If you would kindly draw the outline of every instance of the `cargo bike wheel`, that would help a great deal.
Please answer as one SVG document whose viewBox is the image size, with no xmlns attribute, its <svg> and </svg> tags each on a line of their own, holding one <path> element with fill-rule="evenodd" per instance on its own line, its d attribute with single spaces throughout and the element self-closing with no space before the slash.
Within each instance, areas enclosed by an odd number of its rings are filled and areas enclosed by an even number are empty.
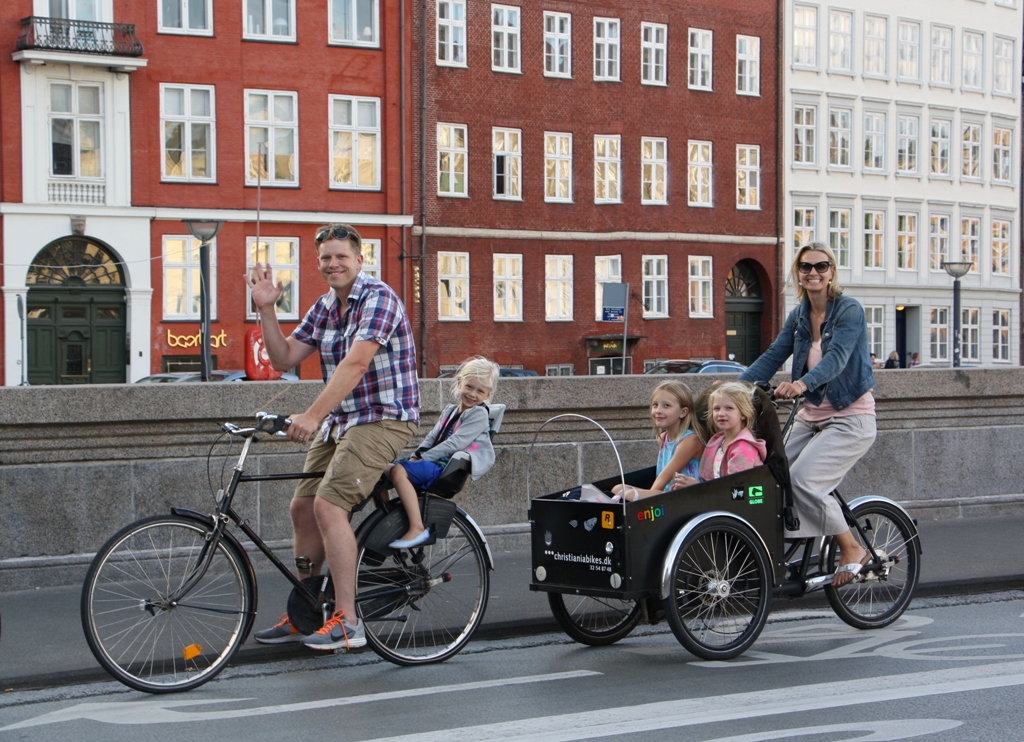
<svg viewBox="0 0 1024 742">
<path fill-rule="evenodd" d="M 577 642 L 592 646 L 604 646 L 612 644 L 627 636 L 635 627 L 641 618 L 641 605 L 640 601 L 562 593 L 548 593 L 549 605 L 556 620 L 565 633 Z"/>
<path fill-rule="evenodd" d="M 705 660 L 724 660 L 738 656 L 755 642 L 767 621 L 773 584 L 770 562 L 760 537 L 742 521 L 728 516 L 712 516 L 692 526 L 672 556 L 669 568 L 665 609 L 669 625 L 679 641 L 691 653 Z"/>
</svg>

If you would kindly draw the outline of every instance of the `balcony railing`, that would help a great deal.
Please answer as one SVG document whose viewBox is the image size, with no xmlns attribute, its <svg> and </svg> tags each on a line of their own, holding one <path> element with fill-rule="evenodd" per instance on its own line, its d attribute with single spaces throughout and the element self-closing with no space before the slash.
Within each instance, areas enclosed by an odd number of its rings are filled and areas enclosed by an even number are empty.
<svg viewBox="0 0 1024 742">
<path fill-rule="evenodd" d="M 135 34 L 135 24 L 104 23 L 35 16 L 23 18 L 21 34 L 17 41 L 17 50 L 41 50 L 64 51 L 134 57 L 142 57 L 144 47 Z"/>
</svg>

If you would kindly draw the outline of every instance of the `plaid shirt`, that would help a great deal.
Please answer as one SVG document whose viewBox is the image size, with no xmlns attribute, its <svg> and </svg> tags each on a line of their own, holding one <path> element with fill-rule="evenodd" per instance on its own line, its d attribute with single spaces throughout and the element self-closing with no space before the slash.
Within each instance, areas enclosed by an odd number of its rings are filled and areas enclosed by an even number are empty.
<svg viewBox="0 0 1024 742">
<path fill-rule="evenodd" d="M 352 391 L 328 416 L 323 425 L 322 432 L 325 441 L 333 425 L 340 425 L 339 436 L 351 427 L 381 420 L 409 421 L 418 425 L 420 407 L 415 349 L 411 327 L 401 301 L 389 286 L 361 272 L 352 285 L 344 313 L 333 289 L 318 299 L 292 333 L 292 337 L 305 344 L 316 346 L 320 354 L 323 379 L 326 384 L 356 340 L 373 341 L 381 346 L 373 357 L 367 371 Z"/>
</svg>

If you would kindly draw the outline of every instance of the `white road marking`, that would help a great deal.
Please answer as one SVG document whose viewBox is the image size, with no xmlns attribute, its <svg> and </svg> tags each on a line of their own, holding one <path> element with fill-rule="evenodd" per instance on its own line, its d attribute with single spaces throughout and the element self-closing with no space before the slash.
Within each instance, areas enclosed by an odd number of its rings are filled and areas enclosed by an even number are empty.
<svg viewBox="0 0 1024 742">
<path fill-rule="evenodd" d="M 705 742 L 768 742 L 772 740 L 793 740 L 802 736 L 813 736 L 818 739 L 823 735 L 832 735 L 842 732 L 854 732 L 858 733 L 845 739 L 860 742 L 888 742 L 947 731 L 962 726 L 962 721 L 939 719 L 905 719 L 886 721 L 866 721 L 851 723 L 777 730 L 713 739 Z M 871 736 L 864 736 L 864 732 L 872 732 Z M 835 742 L 844 742 L 836 738 Z"/>
</svg>

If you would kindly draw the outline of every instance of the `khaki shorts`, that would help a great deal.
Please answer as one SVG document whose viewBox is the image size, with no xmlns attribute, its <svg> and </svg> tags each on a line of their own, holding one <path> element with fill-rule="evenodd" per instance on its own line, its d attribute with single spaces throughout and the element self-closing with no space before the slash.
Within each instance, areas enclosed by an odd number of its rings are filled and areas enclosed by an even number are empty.
<svg viewBox="0 0 1024 742">
<path fill-rule="evenodd" d="M 406 421 L 384 420 L 353 426 L 336 442 L 333 428 L 327 441 L 316 438 L 308 450 L 303 471 L 325 471 L 324 478 L 302 480 L 296 489 L 294 497 L 318 496 L 349 511 L 369 495 L 386 467 L 396 460 L 417 429 L 414 423 Z"/>
</svg>

